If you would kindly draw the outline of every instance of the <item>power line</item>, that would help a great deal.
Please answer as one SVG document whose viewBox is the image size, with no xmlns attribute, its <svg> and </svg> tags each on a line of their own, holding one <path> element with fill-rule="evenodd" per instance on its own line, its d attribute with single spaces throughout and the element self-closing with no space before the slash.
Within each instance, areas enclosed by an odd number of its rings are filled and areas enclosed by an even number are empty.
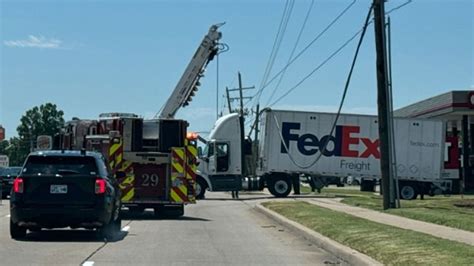
<svg viewBox="0 0 474 266">
<path fill-rule="evenodd" d="M 312 0 L 307 12 L 303 23 L 301 27 L 296 41 L 286 64 L 288 65 L 292 59 L 300 40 L 305 27 L 312 9 L 314 4 L 314 0 Z M 281 75 L 279 80 L 266 104 L 267 105 L 270 103 L 279 87 L 282 81 L 287 69 L 285 69 Z"/>
<path fill-rule="evenodd" d="M 277 33 L 274 40 L 271 52 L 264 71 L 264 75 L 263 73 L 261 84 L 264 84 L 265 82 L 265 78 L 267 77 L 268 69 L 269 68 L 271 59 L 273 56 L 274 51 L 278 40 L 281 33 L 281 29 L 288 9 L 289 0 L 286 0 L 284 9 L 277 32 Z"/>
<path fill-rule="evenodd" d="M 407 0 L 405 3 L 401 4 L 400 5 L 393 8 L 386 12 L 385 11 L 385 15 L 387 15 L 409 4 L 412 3 L 412 0 Z"/>
<path fill-rule="evenodd" d="M 261 94 L 265 88 L 269 85 L 280 75 L 292 64 L 308 49 L 328 31 L 345 13 L 355 4 L 356 0 L 353 0 L 350 4 L 339 13 L 322 31 L 305 47 L 286 65 L 266 83 L 259 89 L 255 95 L 256 96 L 257 94 Z"/>
<path fill-rule="evenodd" d="M 331 59 L 336 55 L 344 48 L 353 40 L 354 40 L 357 35 L 364 31 L 364 28 L 363 28 L 357 32 L 347 41 L 338 49 L 325 60 L 317 67 L 312 71 L 293 87 L 290 89 L 283 95 L 270 105 L 270 107 L 272 106 L 288 95 L 288 94 L 299 86 L 307 79 L 311 76 L 323 66 Z M 412 0 L 409 0 L 404 3 L 392 9 L 385 13 L 385 14 L 389 14 L 397 10 L 398 10 L 412 2 Z M 372 18 L 369 22 L 368 20 L 367 26 L 374 22 Z"/>
<path fill-rule="evenodd" d="M 276 104 L 277 103 L 298 87 L 303 83 L 326 64 L 335 56 L 338 54 L 350 43 L 364 30 L 362 29 L 357 32 L 344 43 L 321 63 L 302 79 L 285 93 L 281 96 L 275 101 L 271 104 L 270 103 L 270 107 Z"/>
<path fill-rule="evenodd" d="M 285 11 L 283 15 L 281 20 L 280 25 L 272 50 L 264 75 L 262 79 L 261 86 L 266 83 L 273 67 L 286 31 L 288 23 L 291 17 L 292 12 L 294 5 L 294 0 L 291 0 L 286 2 Z M 258 102 L 260 99 L 261 94 L 260 93 L 257 97 L 256 101 Z M 289 2 L 289 7 L 288 5 Z"/>
</svg>

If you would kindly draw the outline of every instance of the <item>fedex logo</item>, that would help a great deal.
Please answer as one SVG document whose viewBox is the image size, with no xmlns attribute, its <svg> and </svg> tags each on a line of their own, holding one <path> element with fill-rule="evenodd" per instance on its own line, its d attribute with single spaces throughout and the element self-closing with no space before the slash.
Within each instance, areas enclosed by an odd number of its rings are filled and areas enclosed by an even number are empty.
<svg viewBox="0 0 474 266">
<path fill-rule="evenodd" d="M 377 139 L 373 141 L 368 138 L 361 138 L 356 135 L 361 131 L 359 126 L 338 125 L 335 129 L 335 136 L 329 135 L 323 136 L 320 138 L 310 133 L 304 134 L 300 136 L 296 131 L 301 128 L 301 123 L 282 122 L 282 134 L 284 142 L 281 145 L 281 153 L 287 153 L 285 146 L 289 149 L 292 142 L 296 142 L 297 148 L 299 152 L 305 155 L 314 155 L 320 150 L 325 157 L 333 156 L 340 157 L 346 157 L 367 158 L 371 156 L 378 159 L 380 158 L 379 145 L 379 140 Z M 351 149 L 351 144 L 352 146 L 364 144 L 365 150 L 359 154 L 359 151 Z M 326 149 L 322 152 L 327 141 L 328 143 Z"/>
</svg>

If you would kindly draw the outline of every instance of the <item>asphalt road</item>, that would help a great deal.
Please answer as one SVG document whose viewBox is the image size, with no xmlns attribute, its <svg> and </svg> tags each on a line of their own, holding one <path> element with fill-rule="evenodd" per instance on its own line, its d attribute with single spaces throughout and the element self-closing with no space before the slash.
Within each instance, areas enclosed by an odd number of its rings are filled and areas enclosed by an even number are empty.
<svg viewBox="0 0 474 266">
<path fill-rule="evenodd" d="M 140 215 L 132 216 L 125 214 L 122 231 L 120 239 L 114 242 L 107 242 L 97 239 L 94 232 L 83 230 L 45 230 L 41 232 L 29 233 L 26 239 L 19 241 L 12 240 L 9 235 L 8 201 L 4 201 L 0 208 L 0 265 L 49 265 L 53 264 L 68 265 L 201 265 L 318 265 L 341 264 L 341 261 L 324 251 L 312 245 L 301 237 L 288 231 L 254 210 L 253 206 L 260 200 L 268 196 L 261 193 L 241 195 L 241 200 L 232 200 L 229 193 L 208 193 L 208 198 L 185 208 L 185 216 L 179 219 L 155 219 L 150 211 Z"/>
</svg>

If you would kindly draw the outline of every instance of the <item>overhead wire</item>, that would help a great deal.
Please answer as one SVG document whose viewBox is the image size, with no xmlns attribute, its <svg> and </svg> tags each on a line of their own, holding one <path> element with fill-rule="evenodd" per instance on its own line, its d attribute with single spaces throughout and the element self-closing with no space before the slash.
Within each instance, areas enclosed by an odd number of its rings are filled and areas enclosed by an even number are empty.
<svg viewBox="0 0 474 266">
<path fill-rule="evenodd" d="M 271 59 L 273 57 L 274 51 L 280 35 L 281 33 L 281 29 L 286 16 L 289 4 L 289 0 L 286 0 L 284 9 L 277 32 L 277 33 L 274 40 L 270 55 L 265 68 L 264 73 L 262 77 L 261 84 L 263 84 L 267 75 Z"/>
<path fill-rule="evenodd" d="M 261 82 L 261 86 L 266 83 L 270 75 L 272 70 L 280 48 L 285 35 L 289 20 L 290 20 L 294 5 L 295 1 L 293 0 L 287 0 L 285 7 L 285 11 L 282 17 L 280 24 L 279 29 L 275 38 L 274 44 L 265 70 L 264 75 Z M 257 95 L 256 99 L 257 103 L 260 99 L 261 94 Z"/>
<path fill-rule="evenodd" d="M 290 93 L 298 87 L 314 74 L 330 61 L 333 58 L 338 54 L 349 44 L 364 30 L 362 29 L 361 29 L 353 35 L 336 50 L 331 54 L 322 62 L 315 68 L 292 87 L 289 89 L 282 95 L 279 98 L 269 105 L 269 107 L 273 106 L 284 98 Z"/>
<path fill-rule="evenodd" d="M 309 7 L 301 27 L 294 45 L 287 62 L 286 64 L 288 65 L 292 59 L 300 41 L 302 34 L 303 33 L 309 17 L 312 10 L 314 4 L 314 0 L 312 0 Z M 272 93 L 267 101 L 267 105 L 270 103 L 279 87 L 285 75 L 287 68 L 286 68 L 280 76 L 280 78 Z"/>
<path fill-rule="evenodd" d="M 278 102 L 283 98 L 287 96 L 288 94 L 299 86 L 323 66 L 331 59 L 336 55 L 353 40 L 354 40 L 356 36 L 363 32 L 364 28 L 358 31 L 342 45 L 332 54 L 317 67 L 306 76 L 299 82 L 290 89 L 283 95 L 270 105 L 270 107 L 274 105 Z M 409 0 L 391 9 L 387 12 L 385 14 L 387 15 L 411 3 L 412 1 L 413 0 Z M 368 22 L 367 26 L 373 23 L 373 19 L 372 19 Z"/>
<path fill-rule="evenodd" d="M 276 74 L 268 81 L 260 86 L 260 88 L 253 97 L 258 96 L 256 95 L 261 95 L 264 89 L 269 85 L 291 65 L 305 52 L 318 40 L 334 25 L 337 21 L 341 19 L 344 14 L 355 4 L 356 0 L 354 0 L 340 12 L 322 31 L 299 52 L 291 61 L 287 64 Z"/>
<path fill-rule="evenodd" d="M 407 0 L 407 1 L 393 8 L 386 12 L 384 13 L 387 15 L 407 5 L 413 2 L 411 1 L 413 0 Z"/>
</svg>

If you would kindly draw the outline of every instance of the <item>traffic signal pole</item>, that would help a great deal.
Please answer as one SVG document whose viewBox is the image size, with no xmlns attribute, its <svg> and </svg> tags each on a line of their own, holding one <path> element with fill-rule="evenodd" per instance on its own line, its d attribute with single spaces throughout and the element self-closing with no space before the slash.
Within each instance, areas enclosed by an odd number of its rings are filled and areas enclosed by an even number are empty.
<svg viewBox="0 0 474 266">
<path fill-rule="evenodd" d="M 391 180 L 393 178 L 391 169 L 392 155 L 390 148 L 391 133 L 389 125 L 388 76 L 385 24 L 385 11 L 384 4 L 385 0 L 373 0 L 374 14 L 374 27 L 375 33 L 376 55 L 377 83 L 378 118 L 379 130 L 380 150 L 381 156 L 380 161 L 382 177 L 381 188 L 383 192 L 383 209 L 395 208 L 395 202 L 391 200 L 392 189 L 393 187 Z"/>
</svg>

